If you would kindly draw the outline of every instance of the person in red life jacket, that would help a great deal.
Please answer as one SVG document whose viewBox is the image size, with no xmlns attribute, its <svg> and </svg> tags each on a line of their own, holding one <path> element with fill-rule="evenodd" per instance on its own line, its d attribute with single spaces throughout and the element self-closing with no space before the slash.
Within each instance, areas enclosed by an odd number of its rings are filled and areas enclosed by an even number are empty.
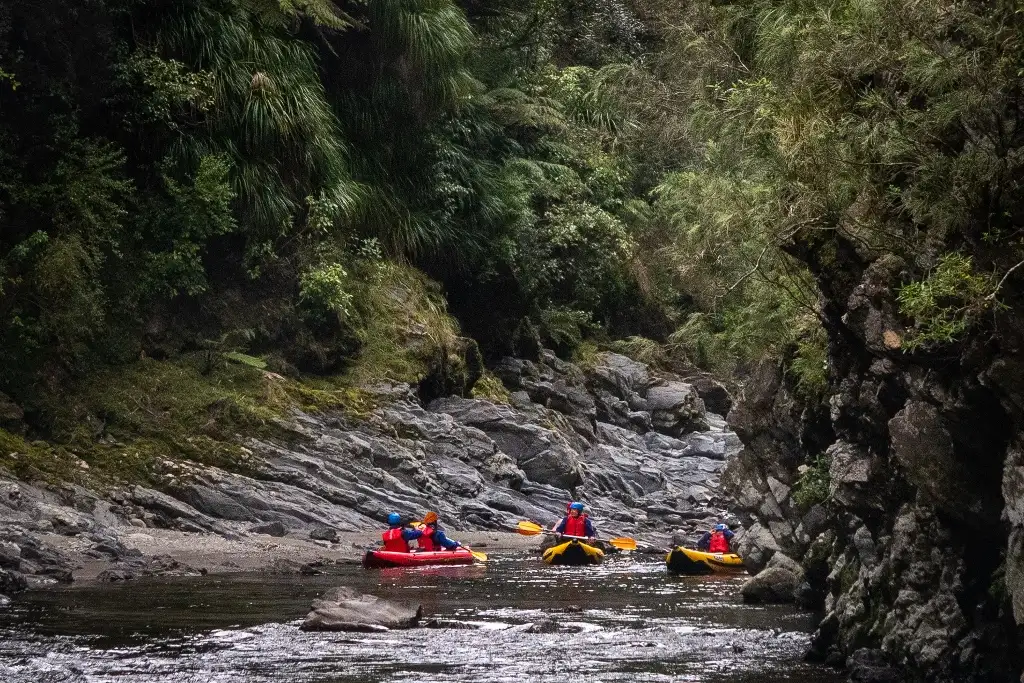
<svg viewBox="0 0 1024 683">
<path fill-rule="evenodd" d="M 436 512 L 428 511 L 424 517 L 424 526 L 421 532 L 422 534 L 418 540 L 419 550 L 428 551 L 451 550 L 462 547 L 460 543 L 448 538 L 443 530 L 438 524 L 438 516 Z"/>
<path fill-rule="evenodd" d="M 391 512 L 388 516 L 389 529 L 383 532 L 382 536 L 384 545 L 383 549 L 387 551 L 396 552 L 410 552 L 409 541 L 420 539 L 422 535 L 421 531 L 415 529 L 403 527 L 400 515 L 395 512 Z"/>
<path fill-rule="evenodd" d="M 570 505 L 568 514 L 555 526 L 554 531 L 563 535 L 593 538 L 596 534 L 593 524 L 587 515 L 583 514 L 584 505 L 579 502 L 575 502 Z"/>
<path fill-rule="evenodd" d="M 727 553 L 731 552 L 729 543 L 735 534 L 724 524 L 717 524 L 711 531 L 705 532 L 703 536 L 697 541 L 697 549 L 712 553 Z"/>
</svg>

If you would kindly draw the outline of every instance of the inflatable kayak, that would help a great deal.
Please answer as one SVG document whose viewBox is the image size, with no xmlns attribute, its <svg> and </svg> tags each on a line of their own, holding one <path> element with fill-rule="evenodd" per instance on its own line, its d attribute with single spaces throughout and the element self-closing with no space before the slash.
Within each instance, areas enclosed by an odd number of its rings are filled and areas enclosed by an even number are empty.
<svg viewBox="0 0 1024 683">
<path fill-rule="evenodd" d="M 396 552 L 395 551 L 373 550 L 367 551 L 364 557 L 363 566 L 367 568 L 408 567 L 438 565 L 466 565 L 471 564 L 475 561 L 471 552 L 463 548 L 450 551 Z"/>
<path fill-rule="evenodd" d="M 570 540 L 547 549 L 541 556 L 545 563 L 557 565 L 579 565 L 598 564 L 604 557 L 604 553 L 601 549 L 576 540 Z"/>
<path fill-rule="evenodd" d="M 693 575 L 701 575 L 722 572 L 743 571 L 744 567 L 741 556 L 731 553 L 710 553 L 682 547 L 677 547 L 667 554 L 666 559 L 668 570 L 675 573 Z"/>
</svg>

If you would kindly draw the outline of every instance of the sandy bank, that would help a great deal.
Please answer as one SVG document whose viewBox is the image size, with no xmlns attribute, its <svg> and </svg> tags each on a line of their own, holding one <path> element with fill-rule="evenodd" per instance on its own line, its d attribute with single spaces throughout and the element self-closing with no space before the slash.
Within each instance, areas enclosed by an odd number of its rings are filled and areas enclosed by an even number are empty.
<svg viewBox="0 0 1024 683">
<path fill-rule="evenodd" d="M 298 572 L 305 566 L 354 562 L 360 561 L 366 549 L 378 545 L 380 531 L 339 533 L 337 543 L 292 536 L 277 537 L 261 534 L 248 534 L 234 538 L 161 529 L 132 529 L 116 533 L 116 537 L 127 549 L 140 552 L 143 557 L 167 557 L 182 565 L 185 572 L 189 569 L 215 573 L 267 571 Z M 113 559 L 98 559 L 87 553 L 95 543 L 85 536 L 71 537 L 47 533 L 45 542 L 69 555 L 78 565 L 73 574 L 75 582 L 96 580 L 102 572 L 121 565 Z M 474 548 L 490 553 L 534 551 L 539 547 L 540 539 L 506 532 L 480 531 L 465 531 L 451 534 L 458 540 Z"/>
</svg>

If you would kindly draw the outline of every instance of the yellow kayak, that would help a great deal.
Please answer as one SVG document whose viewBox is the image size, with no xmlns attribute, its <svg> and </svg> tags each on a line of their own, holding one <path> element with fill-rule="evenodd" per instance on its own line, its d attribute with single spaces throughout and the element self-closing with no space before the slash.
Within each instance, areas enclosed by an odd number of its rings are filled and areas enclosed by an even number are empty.
<svg viewBox="0 0 1024 683">
<path fill-rule="evenodd" d="M 666 555 L 666 563 L 669 571 L 680 574 L 697 575 L 725 572 L 744 571 L 742 557 L 732 553 L 711 553 L 680 547 L 675 548 Z"/>
<path fill-rule="evenodd" d="M 583 565 L 600 563 L 604 557 L 604 553 L 601 549 L 576 540 L 570 540 L 545 550 L 541 558 L 548 564 L 563 565 Z"/>
</svg>

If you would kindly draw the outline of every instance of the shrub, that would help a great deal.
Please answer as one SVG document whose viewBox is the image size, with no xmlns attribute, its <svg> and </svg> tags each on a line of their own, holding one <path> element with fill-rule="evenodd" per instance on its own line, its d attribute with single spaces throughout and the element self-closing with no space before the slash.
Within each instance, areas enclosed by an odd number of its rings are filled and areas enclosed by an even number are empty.
<svg viewBox="0 0 1024 683">
<path fill-rule="evenodd" d="M 961 337 L 994 302 L 990 295 L 995 291 L 996 283 L 992 276 L 974 273 L 972 258 L 954 251 L 941 257 L 935 270 L 922 281 L 909 283 L 900 289 L 898 299 L 901 313 L 914 320 L 914 328 L 903 344 L 906 350 L 952 343 Z"/>
<path fill-rule="evenodd" d="M 794 487 L 793 494 L 793 501 L 799 509 L 806 511 L 816 504 L 824 503 L 828 499 L 830 486 L 829 459 L 822 453 L 804 470 Z"/>
</svg>

